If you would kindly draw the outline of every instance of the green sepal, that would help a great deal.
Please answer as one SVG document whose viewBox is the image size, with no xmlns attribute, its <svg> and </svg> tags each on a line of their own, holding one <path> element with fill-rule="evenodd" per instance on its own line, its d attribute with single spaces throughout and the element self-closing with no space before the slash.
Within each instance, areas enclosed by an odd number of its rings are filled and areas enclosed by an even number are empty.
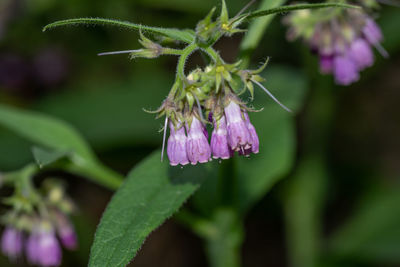
<svg viewBox="0 0 400 267">
<path fill-rule="evenodd" d="M 163 50 L 162 46 L 145 37 L 141 30 L 140 31 L 140 37 L 139 42 L 144 48 L 145 49 L 140 49 L 130 53 L 130 58 L 133 59 L 138 57 L 145 58 L 156 58 L 160 56 L 162 54 Z"/>
<path fill-rule="evenodd" d="M 235 18 L 231 19 L 230 24 L 233 29 L 237 28 L 239 25 L 245 21 L 246 17 L 237 17 L 239 18 Z"/>
<path fill-rule="evenodd" d="M 193 106 L 195 102 L 195 99 L 192 93 L 191 92 L 187 92 L 186 95 L 186 99 L 189 105 L 189 111 L 191 112 L 193 110 Z"/>
<path fill-rule="evenodd" d="M 180 93 L 176 98 L 175 100 L 179 101 L 183 101 L 181 100 L 185 99 L 186 95 L 186 90 L 182 90 L 184 89 L 177 91 Z"/>
<path fill-rule="evenodd" d="M 268 64 L 270 59 L 269 60 L 269 56 L 265 61 L 263 65 L 259 68 L 255 70 L 251 71 L 251 74 L 258 74 L 262 72 L 266 68 Z"/>
<path fill-rule="evenodd" d="M 153 41 L 148 38 L 143 34 L 142 30 L 139 30 L 140 40 L 139 38 L 139 43 L 143 45 L 143 47 L 148 48 L 152 47 L 154 43 Z"/>
<path fill-rule="evenodd" d="M 221 74 L 217 73 L 216 72 L 215 81 L 216 92 L 217 94 L 220 90 L 222 81 L 222 77 Z"/>
<path fill-rule="evenodd" d="M 202 47 L 206 48 L 212 45 L 218 37 L 219 34 L 217 25 L 219 24 L 216 21 L 212 21 L 212 18 L 215 12 L 216 8 L 214 7 L 203 20 L 198 23 L 196 27 L 196 43 L 201 47 Z"/>
<path fill-rule="evenodd" d="M 246 83 L 246 86 L 251 96 L 251 99 L 254 99 L 254 86 L 252 82 L 250 81 Z"/>
<path fill-rule="evenodd" d="M 221 73 L 225 80 L 229 82 L 232 80 L 232 76 L 231 76 L 230 72 L 225 69 L 225 70 L 221 72 L 223 73 Z"/>
<path fill-rule="evenodd" d="M 221 12 L 219 20 L 221 24 L 221 25 L 226 24 L 230 23 L 229 22 L 229 16 L 227 6 L 225 0 L 222 0 L 222 5 Z"/>
<path fill-rule="evenodd" d="M 239 81 L 241 81 L 239 76 L 235 74 L 231 77 L 233 78 L 229 81 L 229 85 L 233 90 L 233 91 L 237 93 L 241 91 L 242 87 L 241 84 L 243 84 Z"/>
<path fill-rule="evenodd" d="M 2 201 L 3 204 L 10 206 L 12 206 L 14 210 L 21 212 L 31 213 L 34 209 L 32 201 L 30 201 L 30 199 L 23 197 L 19 195 L 13 195 L 13 196 L 6 198 L 5 197 Z"/>
<path fill-rule="evenodd" d="M 216 23 L 214 22 L 212 22 L 212 18 L 215 12 L 216 8 L 214 7 L 208 14 L 205 18 L 198 23 L 196 27 L 196 37 L 205 42 L 209 39 L 211 34 L 215 29 Z"/>
<path fill-rule="evenodd" d="M 219 20 L 220 30 L 223 35 L 231 36 L 234 34 L 239 33 L 246 32 L 246 30 L 236 28 L 241 24 L 241 23 L 245 21 L 246 17 L 242 16 L 236 17 L 229 20 L 229 17 L 227 7 L 225 1 L 223 0 L 222 3 L 222 7 L 221 14 Z"/>
<path fill-rule="evenodd" d="M 209 92 L 204 92 L 203 89 L 205 86 L 201 86 L 203 87 L 196 87 L 194 91 L 195 94 L 199 100 L 204 100 L 208 98 L 208 97 L 207 93 Z M 206 87 L 205 89 L 209 91 L 210 90 Z"/>
<path fill-rule="evenodd" d="M 266 80 L 264 78 L 259 75 L 252 75 L 251 79 L 258 82 L 263 82 Z"/>
</svg>

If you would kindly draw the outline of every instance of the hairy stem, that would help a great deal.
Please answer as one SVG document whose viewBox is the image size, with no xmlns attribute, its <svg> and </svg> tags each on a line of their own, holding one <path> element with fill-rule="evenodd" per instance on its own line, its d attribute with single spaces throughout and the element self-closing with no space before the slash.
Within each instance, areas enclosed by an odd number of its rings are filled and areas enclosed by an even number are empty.
<svg viewBox="0 0 400 267">
<path fill-rule="evenodd" d="M 241 266 L 241 247 L 243 240 L 243 227 L 240 218 L 238 218 L 236 212 L 230 209 L 220 209 L 216 211 L 213 221 L 216 230 L 214 234 L 206 238 L 206 253 L 211 267 L 237 267 Z"/>
<path fill-rule="evenodd" d="M 93 163 L 91 164 L 87 164 L 83 165 L 77 164 L 72 164 L 68 165 L 65 169 L 70 172 L 79 175 L 85 176 L 90 179 L 94 182 L 103 186 L 111 190 L 117 190 L 123 182 L 123 178 L 120 174 L 115 172 L 107 167 L 99 163 Z"/>
<path fill-rule="evenodd" d="M 181 56 L 183 52 L 183 51 L 179 49 L 167 48 L 163 48 L 162 51 L 162 55 L 174 55 Z"/>
<path fill-rule="evenodd" d="M 282 13 L 299 10 L 310 9 L 332 8 L 351 8 L 360 9 L 360 7 L 355 5 L 351 5 L 342 3 L 316 3 L 314 4 L 301 4 L 282 6 L 275 8 L 253 12 L 245 15 L 247 20 L 269 15 L 273 14 Z"/>
<path fill-rule="evenodd" d="M 202 50 L 206 53 L 208 54 L 215 64 L 217 62 L 224 63 L 225 63 L 224 61 L 216 50 L 214 50 L 211 46 L 203 49 Z"/>
<path fill-rule="evenodd" d="M 184 80 L 186 79 L 185 72 L 185 65 L 188 58 L 191 54 L 199 48 L 197 44 L 196 43 L 192 43 L 185 48 L 186 49 L 181 50 L 181 55 L 178 62 L 177 69 L 177 75 L 179 79 Z"/>
</svg>

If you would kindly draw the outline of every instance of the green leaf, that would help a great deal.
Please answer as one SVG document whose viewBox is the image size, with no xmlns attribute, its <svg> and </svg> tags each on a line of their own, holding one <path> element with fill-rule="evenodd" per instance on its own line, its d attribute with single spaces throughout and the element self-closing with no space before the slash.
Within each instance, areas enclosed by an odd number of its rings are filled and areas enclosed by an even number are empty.
<svg viewBox="0 0 400 267">
<path fill-rule="evenodd" d="M 273 101 L 259 88 L 255 88 L 256 99 L 252 104 L 258 109 L 265 108 L 260 112 L 251 113 L 250 118 L 258 134 L 260 142 L 260 153 L 246 158 L 237 155 L 230 161 L 223 161 L 219 164 L 211 164 L 213 176 L 206 180 L 193 198 L 193 203 L 196 211 L 206 217 L 219 206 L 233 205 L 243 215 L 260 199 L 264 196 L 273 185 L 287 174 L 293 165 L 295 156 L 295 119 L 293 114 L 285 111 Z M 266 86 L 280 101 L 296 112 L 302 107 L 307 87 L 305 79 L 302 73 L 292 68 L 277 65 L 266 68 L 262 75 L 267 79 Z"/>
<path fill-rule="evenodd" d="M 127 177 L 124 183 L 115 194 L 106 209 L 100 223 L 95 236 L 95 240 L 91 250 L 89 265 L 90 267 L 99 266 L 126 266 L 135 255 L 148 235 L 175 213 L 186 200 L 200 185 L 204 178 L 208 176 L 207 165 L 177 167 L 169 167 L 167 162 L 160 163 L 160 151 L 156 151 L 133 169 Z"/>
<path fill-rule="evenodd" d="M 54 118 L 38 113 L 31 111 L 24 111 L 11 107 L 0 104 L 0 124 L 37 144 L 60 151 L 72 151 L 85 160 L 94 161 L 95 159 L 95 155 L 83 138 L 70 126 Z"/>
<path fill-rule="evenodd" d="M 308 9 L 333 8 L 331 7 L 342 8 L 353 8 L 360 9 L 360 7 L 358 6 L 340 3 L 318 3 L 314 4 L 304 4 L 290 5 L 264 10 L 263 10 L 252 12 L 241 16 L 246 16 L 246 20 L 254 19 L 259 17 L 266 16 L 279 13 L 284 13 L 292 11 Z"/>
<path fill-rule="evenodd" d="M 184 30 L 182 31 L 177 29 L 169 28 L 154 27 L 133 23 L 125 21 L 121 21 L 112 19 L 98 18 L 73 18 L 75 19 L 70 19 L 58 21 L 49 24 L 44 27 L 43 30 L 44 31 L 58 27 L 65 26 L 91 25 L 97 25 L 106 26 L 106 25 L 119 27 L 131 30 L 137 30 L 145 32 L 149 32 L 157 34 L 171 38 L 175 40 L 178 40 L 183 42 L 190 43 L 194 41 L 194 35 L 189 32 Z"/>
<path fill-rule="evenodd" d="M 69 156 L 70 152 L 68 151 L 47 151 L 38 147 L 33 147 L 32 150 L 33 155 L 36 162 L 39 166 L 41 168 L 45 167 L 45 166 L 49 165 Z"/>
<path fill-rule="evenodd" d="M 0 125 L 12 131 L 38 145 L 58 151 L 69 151 L 71 163 L 64 168 L 74 173 L 85 176 L 90 179 L 104 186 L 114 189 L 118 188 L 122 178 L 116 173 L 101 164 L 88 145 L 78 132 L 66 123 L 46 115 L 30 111 L 24 111 L 0 104 Z"/>
<path fill-rule="evenodd" d="M 159 146 L 162 138 L 156 129 L 161 125 L 159 121 L 154 120 L 154 115 L 145 113 L 142 108 L 153 110 L 157 109 L 165 96 L 166 86 L 173 83 L 173 77 L 162 72 L 153 72 L 149 71 L 134 74 L 134 79 L 121 79 L 112 82 L 102 81 L 89 82 L 83 85 L 77 85 L 72 88 L 69 87 L 61 92 L 48 97 L 44 98 L 35 105 L 35 109 L 40 111 L 62 119 L 71 123 L 89 140 L 91 145 L 97 150 L 105 150 L 136 145 L 145 146 Z M 96 90 L 90 90 L 90 88 L 96 88 Z M 69 108 L 72 106 L 76 107 L 73 109 Z M 96 120 L 92 119 L 96 116 Z"/>
<path fill-rule="evenodd" d="M 294 162 L 296 145 L 295 128 L 295 122 L 293 114 L 287 112 L 281 108 L 259 89 L 255 88 L 256 100 L 254 104 L 256 108 L 260 108 L 265 107 L 263 111 L 250 114 L 251 120 L 257 131 L 260 142 L 260 151 L 258 155 L 253 155 L 249 158 L 237 157 L 236 168 L 238 177 L 237 180 L 237 204 L 240 211 L 244 213 L 256 202 L 265 195 L 270 188 L 290 170 Z M 306 82 L 303 75 L 297 71 L 291 68 L 274 66 L 275 67 L 268 67 L 262 76 L 268 78 L 265 84 L 276 97 L 295 112 L 301 108 L 306 91 Z"/>
<path fill-rule="evenodd" d="M 399 251 L 400 243 L 400 232 L 399 228 L 400 222 L 400 186 L 393 186 L 390 188 L 386 187 L 375 190 L 362 199 L 353 212 L 351 217 L 338 229 L 334 232 L 329 241 L 329 252 L 337 258 L 348 258 L 363 259 L 368 262 L 376 262 L 380 264 L 387 263 L 400 263 L 400 257 Z"/>
</svg>

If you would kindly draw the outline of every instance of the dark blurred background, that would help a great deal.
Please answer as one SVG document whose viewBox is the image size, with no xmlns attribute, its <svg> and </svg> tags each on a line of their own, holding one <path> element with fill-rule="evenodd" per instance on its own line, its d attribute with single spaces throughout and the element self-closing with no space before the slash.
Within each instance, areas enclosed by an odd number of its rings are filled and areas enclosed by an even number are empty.
<svg viewBox="0 0 400 267">
<path fill-rule="evenodd" d="M 143 112 L 142 108 L 156 109 L 168 92 L 174 80 L 176 57 L 162 57 L 155 60 L 137 59 L 130 61 L 126 55 L 98 57 L 96 53 L 117 50 L 139 49 L 138 34 L 116 28 L 70 27 L 42 33 L 43 26 L 56 20 L 77 17 L 105 17 L 131 21 L 156 26 L 191 28 L 215 5 L 219 6 L 219 2 L 210 0 L 95 0 L 0 0 L 0 98 L 3 103 L 46 113 L 69 122 L 81 132 L 105 163 L 114 169 L 126 174 L 133 165 L 160 145 L 162 138 L 158 131 L 162 122 L 155 120 L 153 115 Z M 360 244 L 349 244 L 350 250 L 343 255 L 326 255 L 331 266 L 400 266 L 400 207 L 398 186 L 400 175 L 400 58 L 400 11 L 392 7 L 383 7 L 378 22 L 382 27 L 386 37 L 385 47 L 389 50 L 391 57 L 384 60 L 377 53 L 374 67 L 362 73 L 361 81 L 350 87 L 332 87 L 332 78 L 319 76 L 315 58 L 299 42 L 289 44 L 285 38 L 285 28 L 281 23 L 282 16 L 276 17 L 252 58 L 254 67 L 266 56 L 272 56 L 270 67 L 283 66 L 301 72 L 308 86 L 300 114 L 296 117 L 297 147 L 297 159 L 287 177 L 280 182 L 252 209 L 245 222 L 246 236 L 243 248 L 243 267 L 267 266 L 288 266 L 287 232 L 285 228 L 285 202 L 281 200 L 287 191 L 287 182 L 294 173 L 304 150 L 312 149 L 313 134 L 318 135 L 320 125 L 310 125 L 311 117 L 317 117 L 328 109 L 330 113 L 325 122 L 329 129 L 322 152 L 327 159 L 328 183 L 324 195 L 324 207 L 321 214 L 323 237 L 328 238 L 341 229 L 351 232 L 353 227 Z M 171 219 L 149 237 L 131 266 L 185 267 L 208 266 L 200 239 Z M 69 184 L 68 191 L 79 206 L 79 212 L 74 218 L 80 241 L 80 249 L 75 252 L 65 252 L 63 266 L 85 266 L 96 225 L 112 193 L 79 177 L 62 174 Z M 16 169 L 32 160 L 29 143 L 5 130 L 0 128 L 0 169 L 7 172 Z M 231 63 L 237 56 L 242 35 L 222 40 L 216 45 L 225 59 Z M 364 232 L 374 234 L 363 236 L 358 226 L 368 227 L 369 222 L 388 215 L 392 216 L 390 222 L 382 227 L 372 226 Z M 329 104 L 315 107 L 312 99 L 323 90 L 329 91 Z M 248 1 L 230 0 L 228 4 L 232 15 L 242 8 Z M 203 65 L 202 58 L 195 53 L 189 67 Z M 0 266 L 9 266 L 8 261 L 1 255 Z"/>
</svg>

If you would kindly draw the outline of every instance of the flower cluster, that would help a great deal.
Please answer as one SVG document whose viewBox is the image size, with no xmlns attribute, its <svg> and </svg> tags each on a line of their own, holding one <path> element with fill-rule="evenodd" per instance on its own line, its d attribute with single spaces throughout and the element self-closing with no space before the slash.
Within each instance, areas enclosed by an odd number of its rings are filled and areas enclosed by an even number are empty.
<svg viewBox="0 0 400 267">
<path fill-rule="evenodd" d="M 196 111 L 185 117 L 188 117 L 187 122 L 183 122 L 178 119 L 175 124 L 171 119 L 169 125 L 170 131 L 170 135 L 168 139 L 167 150 L 168 157 L 172 166 L 181 165 L 203 163 L 210 161 L 211 157 L 215 159 L 227 159 L 233 156 L 235 151 L 242 155 L 249 155 L 252 153 L 258 153 L 259 147 L 259 142 L 257 134 L 254 127 L 251 123 L 244 104 L 237 99 L 225 99 L 227 103 L 220 114 L 210 114 L 209 118 L 213 122 L 214 128 L 212 132 L 210 144 L 208 141 L 208 133 L 205 124 Z"/>
<path fill-rule="evenodd" d="M 298 37 L 302 37 L 309 45 L 312 51 L 319 55 L 320 72 L 323 74 L 333 74 L 335 78 L 336 83 L 342 85 L 348 85 L 359 80 L 359 73 L 366 68 L 372 66 L 374 62 L 374 56 L 372 47 L 377 48 L 383 56 L 387 56 L 386 51 L 382 48 L 381 44 L 383 37 L 381 30 L 374 20 L 363 11 L 351 9 L 333 10 L 326 9 L 313 11 L 309 10 L 297 11 L 285 18 L 285 22 L 290 26 L 288 33 L 288 39 L 292 40 Z M 363 0 L 360 4 L 366 4 Z"/>
<path fill-rule="evenodd" d="M 13 206 L 12 210 L 2 217 L 3 222 L 6 226 L 1 239 L 1 248 L 3 253 L 12 261 L 19 260 L 25 252 L 25 254 L 28 262 L 33 265 L 44 266 L 57 266 L 61 265 L 62 253 L 60 242 L 66 249 L 73 250 L 77 248 L 77 237 L 73 226 L 68 216 L 74 209 L 72 203 L 65 194 L 62 186 L 51 182 L 46 184 L 46 195 L 43 196 L 34 192 L 30 192 L 27 197 L 20 195 L 16 195 L 6 200 L 6 204 Z"/>
<path fill-rule="evenodd" d="M 259 153 L 259 139 L 255 128 L 251 122 L 248 113 L 255 110 L 249 108 L 238 96 L 247 91 L 253 96 L 253 82 L 269 93 L 261 84 L 262 79 L 258 74 L 265 68 L 266 64 L 256 71 L 244 70 L 239 69 L 240 62 L 232 64 L 219 63 L 208 66 L 203 70 L 197 69 L 187 76 L 185 81 L 176 84 L 160 109 L 156 111 L 160 116 L 166 115 L 164 131 L 164 143 L 168 126 L 170 130 L 170 135 L 167 142 L 167 155 L 172 166 L 190 164 L 205 163 L 213 159 L 230 159 L 237 151 L 239 155 L 248 156 L 253 153 Z M 207 130 L 207 124 L 213 127 L 210 139 Z"/>
<path fill-rule="evenodd" d="M 176 79 L 171 91 L 159 109 L 151 113 L 156 113 L 160 117 L 165 116 L 162 159 L 167 142 L 167 153 L 171 166 L 204 163 L 214 159 L 227 159 L 233 156 L 237 151 L 239 155 L 248 156 L 259 151 L 259 139 L 254 126 L 250 121 L 249 112 L 255 112 L 239 97 L 247 91 L 253 100 L 255 84 L 268 94 L 276 102 L 287 111 L 291 111 L 283 105 L 261 84 L 264 80 L 259 74 L 263 71 L 267 64 L 256 70 L 248 70 L 240 67 L 242 62 L 227 65 L 213 46 L 221 37 L 243 32 L 239 27 L 248 15 L 240 15 L 255 1 L 251 2 L 235 16 L 230 19 L 225 1 L 223 1 L 220 15 L 214 19 L 215 8 L 213 8 L 205 18 L 198 23 L 193 33 L 192 40 L 188 42 L 184 49 L 176 49 L 163 46 L 150 40 L 141 33 L 139 42 L 143 45 L 143 49 L 101 53 L 100 55 L 107 55 L 129 53 L 132 58 L 140 57 L 153 58 L 163 55 L 174 55 L 179 56 Z M 198 49 L 206 54 L 212 63 L 204 68 L 197 68 L 188 75 L 185 74 L 185 66 L 189 56 Z M 210 139 L 207 129 L 207 125 L 213 128 Z M 167 141 L 167 133 L 169 127 L 170 133 Z"/>
</svg>

